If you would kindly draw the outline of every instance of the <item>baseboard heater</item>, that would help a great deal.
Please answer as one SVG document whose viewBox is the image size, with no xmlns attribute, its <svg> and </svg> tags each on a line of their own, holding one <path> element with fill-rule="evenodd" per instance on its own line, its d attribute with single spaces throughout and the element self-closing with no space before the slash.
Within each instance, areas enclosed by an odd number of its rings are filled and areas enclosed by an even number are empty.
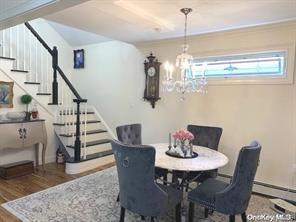
<svg viewBox="0 0 296 222">
<path fill-rule="evenodd" d="M 254 181 L 254 184 L 260 186 L 268 188 L 279 191 L 283 192 L 287 192 L 291 194 L 291 195 L 295 195 L 295 199 L 296 197 L 296 191 L 295 189 L 291 189 L 274 185 L 269 184 L 256 181 Z M 286 198 L 283 197 L 283 195 L 275 195 L 274 193 L 270 194 L 265 192 L 262 194 L 270 197 L 271 198 L 276 198 L 278 197 L 286 199 Z M 225 174 L 218 174 L 219 177 L 225 178 L 230 180 L 233 177 Z M 291 204 L 296 204 L 296 199 L 293 200 L 292 198 L 287 200 L 290 200 L 288 201 L 293 203 Z M 257 193 L 261 194 L 262 193 L 260 191 L 256 191 L 253 193 Z"/>
</svg>

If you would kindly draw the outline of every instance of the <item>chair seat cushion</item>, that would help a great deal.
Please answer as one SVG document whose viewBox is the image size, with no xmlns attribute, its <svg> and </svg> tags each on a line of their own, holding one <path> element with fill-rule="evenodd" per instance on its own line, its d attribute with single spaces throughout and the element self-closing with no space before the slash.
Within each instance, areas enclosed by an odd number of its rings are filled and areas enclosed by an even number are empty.
<svg viewBox="0 0 296 222">
<path fill-rule="evenodd" d="M 213 209 L 215 209 L 215 194 L 225 189 L 229 184 L 215 179 L 208 179 L 196 188 L 188 193 L 188 197 L 189 201 L 194 202 L 196 202 L 206 207 Z"/>
<path fill-rule="evenodd" d="M 171 207 L 175 206 L 182 201 L 183 195 L 182 191 L 171 186 L 169 186 L 157 183 L 157 184 L 162 190 L 168 194 L 168 201 L 169 203 L 167 204 Z"/>
</svg>

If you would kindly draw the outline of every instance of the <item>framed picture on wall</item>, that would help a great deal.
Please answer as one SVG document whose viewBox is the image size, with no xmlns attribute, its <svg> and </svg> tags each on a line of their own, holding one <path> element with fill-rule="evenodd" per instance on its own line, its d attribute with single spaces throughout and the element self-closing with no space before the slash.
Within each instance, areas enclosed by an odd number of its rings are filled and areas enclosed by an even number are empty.
<svg viewBox="0 0 296 222">
<path fill-rule="evenodd" d="M 13 90 L 14 82 L 8 82 L 0 81 L 0 108 L 13 108 Z"/>
<path fill-rule="evenodd" d="M 75 69 L 84 68 L 84 49 L 80 49 L 78 50 L 74 50 L 74 67 Z"/>
</svg>

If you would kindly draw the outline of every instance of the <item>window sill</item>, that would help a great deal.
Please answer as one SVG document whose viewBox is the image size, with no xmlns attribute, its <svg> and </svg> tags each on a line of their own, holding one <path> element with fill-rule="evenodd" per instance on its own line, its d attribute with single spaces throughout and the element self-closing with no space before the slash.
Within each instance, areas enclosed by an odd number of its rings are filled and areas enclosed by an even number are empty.
<svg viewBox="0 0 296 222">
<path fill-rule="evenodd" d="M 273 85 L 271 84 L 276 85 L 276 84 L 280 85 L 284 84 L 288 84 L 292 85 L 293 83 L 293 78 L 283 77 L 278 77 L 252 78 L 248 77 L 244 78 L 243 77 L 239 78 L 234 78 L 229 77 L 227 78 L 209 78 L 207 79 L 208 83 L 208 85 Z"/>
</svg>

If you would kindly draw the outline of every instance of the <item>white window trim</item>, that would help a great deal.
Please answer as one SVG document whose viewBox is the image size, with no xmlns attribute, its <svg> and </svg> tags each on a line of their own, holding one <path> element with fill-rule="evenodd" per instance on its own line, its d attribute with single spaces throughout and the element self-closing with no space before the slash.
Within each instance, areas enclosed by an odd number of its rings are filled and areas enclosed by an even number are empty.
<svg viewBox="0 0 296 222">
<path fill-rule="evenodd" d="M 294 80 L 295 48 L 295 43 L 289 43 L 291 44 L 276 45 L 261 47 L 233 50 L 209 51 L 192 54 L 194 58 L 201 59 L 212 57 L 231 55 L 252 54 L 263 52 L 271 52 L 284 51 L 286 54 L 286 62 L 285 71 L 284 75 L 280 76 L 256 76 L 224 77 L 220 78 L 216 77 L 212 78 L 207 78 L 208 85 L 217 85 L 248 84 L 293 84 Z"/>
</svg>

